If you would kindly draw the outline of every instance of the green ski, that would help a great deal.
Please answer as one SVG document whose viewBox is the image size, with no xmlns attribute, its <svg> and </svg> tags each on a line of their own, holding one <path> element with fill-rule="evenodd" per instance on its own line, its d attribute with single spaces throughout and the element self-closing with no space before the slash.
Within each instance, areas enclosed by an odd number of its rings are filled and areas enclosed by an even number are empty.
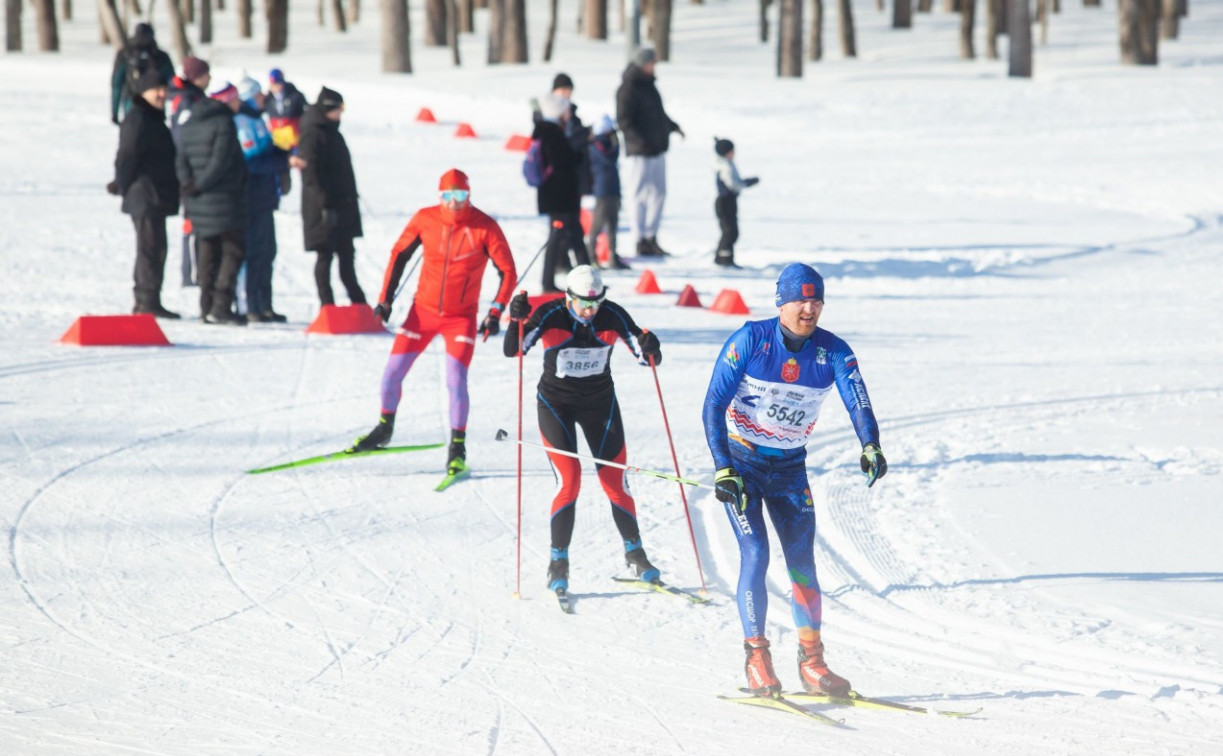
<svg viewBox="0 0 1223 756">
<path fill-rule="evenodd" d="M 445 446 L 444 442 L 428 444 L 384 447 L 367 450 L 355 450 L 351 448 L 345 450 L 246 471 L 249 474 L 260 474 L 322 463 L 344 459 L 384 454 L 408 452 L 439 448 Z"/>
<path fill-rule="evenodd" d="M 783 694 L 786 698 L 799 703 L 823 703 L 837 705 L 879 709 L 920 714 L 933 714 L 948 717 L 955 717 L 959 718 L 973 716 L 983 710 L 979 708 L 972 711 L 953 711 L 932 709 L 876 698 L 864 696 L 855 691 L 851 691 L 847 696 L 841 697 L 801 692 L 788 692 Z"/>
<path fill-rule="evenodd" d="M 823 724 L 836 726 L 844 724 L 844 719 L 836 719 L 805 708 L 783 696 L 779 695 L 772 697 L 762 697 L 753 695 L 739 696 L 732 696 L 718 695 L 719 699 L 734 703 L 769 708 L 799 715 Z"/>
<path fill-rule="evenodd" d="M 632 578 L 612 577 L 614 581 L 634 587 L 676 596 L 683 598 L 696 605 L 710 603 L 710 599 L 682 589 L 663 583 L 653 583 Z"/>
<path fill-rule="evenodd" d="M 440 492 L 445 490 L 455 483 L 469 477 L 471 473 L 470 469 L 462 459 L 456 459 L 450 463 L 447 474 L 443 478 L 434 490 Z"/>
</svg>

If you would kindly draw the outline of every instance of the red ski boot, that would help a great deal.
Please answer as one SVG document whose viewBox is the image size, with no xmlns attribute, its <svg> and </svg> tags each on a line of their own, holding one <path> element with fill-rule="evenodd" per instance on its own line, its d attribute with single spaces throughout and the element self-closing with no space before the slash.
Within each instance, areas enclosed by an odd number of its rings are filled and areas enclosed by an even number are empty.
<svg viewBox="0 0 1223 756">
<path fill-rule="evenodd" d="M 762 697 L 771 697 L 781 692 L 782 686 L 774 671 L 769 649 L 770 643 L 765 637 L 753 637 L 745 639 L 744 648 L 746 653 L 745 670 L 747 678 L 748 687 L 754 695 Z"/>
<path fill-rule="evenodd" d="M 832 672 L 828 667 L 824 659 L 824 647 L 817 632 L 813 640 L 800 639 L 798 654 L 798 670 L 804 689 L 810 693 L 841 697 L 847 697 L 852 687 L 847 680 Z"/>
</svg>

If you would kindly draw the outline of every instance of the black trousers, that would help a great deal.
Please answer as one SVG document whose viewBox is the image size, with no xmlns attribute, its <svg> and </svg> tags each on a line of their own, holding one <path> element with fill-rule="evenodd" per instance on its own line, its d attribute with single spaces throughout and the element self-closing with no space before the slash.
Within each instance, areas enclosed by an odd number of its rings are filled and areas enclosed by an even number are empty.
<svg viewBox="0 0 1223 756">
<path fill-rule="evenodd" d="M 220 315 L 232 311 L 235 294 L 235 284 L 237 276 L 245 257 L 245 229 L 237 228 L 209 237 L 198 238 L 199 278 L 201 315 Z"/>
<path fill-rule="evenodd" d="M 166 216 L 158 214 L 151 214 L 132 218 L 136 234 L 136 256 L 133 275 L 134 279 L 134 299 L 137 308 L 150 309 L 160 306 L 160 294 L 163 282 L 168 245 L 166 227 Z"/>
<path fill-rule="evenodd" d="M 715 212 L 718 219 L 721 231 L 721 235 L 718 245 L 719 256 L 733 258 L 734 245 L 739 237 L 739 231 L 737 219 L 737 195 L 730 194 L 719 196 L 715 202 Z"/>
<path fill-rule="evenodd" d="M 366 304 L 365 295 L 359 284 L 355 270 L 355 250 L 351 237 L 332 240 L 325 248 L 318 250 L 314 274 L 321 305 L 334 305 L 335 301 L 331 283 L 331 265 L 333 257 L 338 259 L 339 277 L 352 304 Z"/>
<path fill-rule="evenodd" d="M 590 265 L 590 258 L 584 241 L 578 212 L 550 215 L 551 228 L 544 255 L 542 281 L 544 291 L 554 291 L 558 289 L 555 283 L 557 267 L 562 255 L 567 255 L 571 249 L 576 257 L 576 265 Z"/>
<path fill-rule="evenodd" d="M 600 232 L 606 231 L 609 249 L 613 264 L 617 257 L 617 229 L 621 200 L 618 196 L 597 197 L 592 213 L 592 220 L 588 242 L 588 250 L 597 250 L 597 238 Z"/>
</svg>

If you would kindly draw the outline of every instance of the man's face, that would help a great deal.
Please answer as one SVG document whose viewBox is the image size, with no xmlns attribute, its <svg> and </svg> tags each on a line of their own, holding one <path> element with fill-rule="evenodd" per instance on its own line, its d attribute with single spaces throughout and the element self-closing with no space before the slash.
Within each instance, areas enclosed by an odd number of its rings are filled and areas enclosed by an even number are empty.
<svg viewBox="0 0 1223 756">
<path fill-rule="evenodd" d="M 328 110 L 325 114 L 328 119 L 332 121 L 339 122 L 341 119 L 344 107 L 342 104 L 341 106 Z"/>
<path fill-rule="evenodd" d="M 202 90 L 207 91 L 211 80 L 211 73 L 205 73 L 205 74 L 190 81 Z"/>
<path fill-rule="evenodd" d="M 824 304 L 822 300 L 807 299 L 788 302 L 779 307 L 780 321 L 785 328 L 796 335 L 802 337 L 809 337 L 814 333 Z"/>
<path fill-rule="evenodd" d="M 571 99 L 571 96 L 573 91 L 573 87 L 560 87 L 553 90 L 553 93 L 558 96 L 565 98 L 567 100 Z"/>
<path fill-rule="evenodd" d="M 652 61 L 641 66 L 642 71 L 648 75 L 654 76 L 655 72 L 656 62 Z"/>
<path fill-rule="evenodd" d="M 269 90 L 274 94 L 279 94 L 284 88 L 284 82 L 273 82 L 275 81 L 269 83 Z"/>
<path fill-rule="evenodd" d="M 153 107 L 160 110 L 164 108 L 165 101 L 167 96 L 167 86 L 159 86 L 147 89 L 141 93 L 141 97 Z"/>
<path fill-rule="evenodd" d="M 465 189 L 452 188 L 440 191 L 440 200 L 443 207 L 452 212 L 460 210 L 468 206 L 470 199 L 470 191 Z"/>
</svg>

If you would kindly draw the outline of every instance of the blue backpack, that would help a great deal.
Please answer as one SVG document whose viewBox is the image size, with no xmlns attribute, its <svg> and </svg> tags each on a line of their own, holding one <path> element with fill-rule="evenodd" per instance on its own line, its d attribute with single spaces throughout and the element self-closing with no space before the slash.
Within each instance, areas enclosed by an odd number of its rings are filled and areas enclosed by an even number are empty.
<svg viewBox="0 0 1223 756">
<path fill-rule="evenodd" d="M 532 187 L 539 187 L 545 182 L 552 172 L 552 167 L 545 164 L 540 141 L 536 139 L 532 141 L 524 159 L 522 169 L 524 177 L 528 185 Z"/>
</svg>

